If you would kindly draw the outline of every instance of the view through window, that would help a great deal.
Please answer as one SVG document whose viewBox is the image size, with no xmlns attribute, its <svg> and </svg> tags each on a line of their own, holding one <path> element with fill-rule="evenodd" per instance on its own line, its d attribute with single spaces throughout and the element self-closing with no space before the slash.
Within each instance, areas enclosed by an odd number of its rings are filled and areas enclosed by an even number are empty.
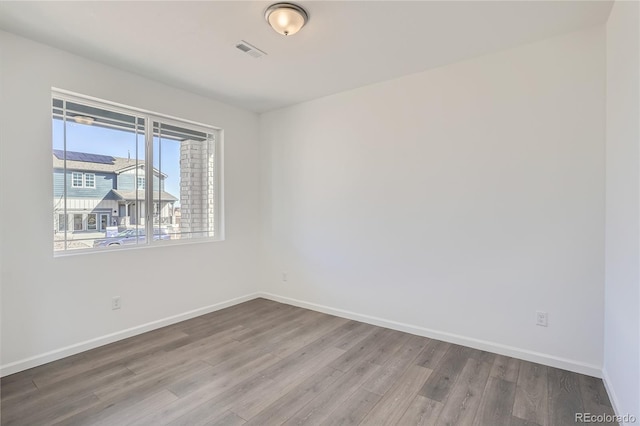
<svg viewBox="0 0 640 426">
<path fill-rule="evenodd" d="M 52 157 L 53 161 L 53 212 L 54 252 L 159 244 L 174 240 L 218 237 L 219 206 L 218 165 L 216 129 L 109 104 L 54 92 L 52 105 L 53 119 Z"/>
</svg>

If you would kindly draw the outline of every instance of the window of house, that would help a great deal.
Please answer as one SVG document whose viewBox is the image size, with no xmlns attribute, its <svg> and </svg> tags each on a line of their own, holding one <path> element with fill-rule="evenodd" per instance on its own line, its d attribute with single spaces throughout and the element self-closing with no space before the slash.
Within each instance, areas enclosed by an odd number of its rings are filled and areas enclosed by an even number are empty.
<svg viewBox="0 0 640 426">
<path fill-rule="evenodd" d="M 81 231 L 84 229 L 83 224 L 83 215 L 81 214 L 73 214 L 73 227 L 74 231 Z"/>
<path fill-rule="evenodd" d="M 84 187 L 87 188 L 95 188 L 95 174 L 93 173 L 84 173 Z"/>
<path fill-rule="evenodd" d="M 66 229 L 66 215 L 62 214 L 58 214 L 58 226 L 57 228 L 58 232 L 63 231 Z"/>
<path fill-rule="evenodd" d="M 72 172 L 72 187 L 77 188 L 82 188 L 83 186 L 83 173 L 77 172 Z"/>
<path fill-rule="evenodd" d="M 220 209 L 221 131 L 213 127 L 168 117 L 155 113 L 54 90 L 52 103 L 53 129 L 52 151 L 53 157 L 54 253 L 108 250 L 120 247 L 138 247 L 206 239 L 219 240 L 222 236 Z M 73 188 L 91 188 L 91 191 L 78 191 Z"/>
<path fill-rule="evenodd" d="M 97 230 L 97 214 L 95 213 L 90 213 L 88 214 L 87 223 L 87 229 L 90 230 Z"/>
</svg>

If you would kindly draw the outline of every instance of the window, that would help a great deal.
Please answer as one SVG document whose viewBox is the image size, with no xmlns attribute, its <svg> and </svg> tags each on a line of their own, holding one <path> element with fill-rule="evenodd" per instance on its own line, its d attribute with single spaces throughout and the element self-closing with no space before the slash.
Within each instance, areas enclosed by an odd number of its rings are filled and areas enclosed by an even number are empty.
<svg viewBox="0 0 640 426">
<path fill-rule="evenodd" d="M 221 194 L 219 174 L 221 162 L 221 131 L 212 127 L 163 116 L 157 114 L 54 90 L 52 103 L 54 216 L 54 253 L 87 250 L 102 250 L 119 246 L 143 246 L 169 243 L 174 240 L 219 239 L 223 236 L 220 228 Z M 89 187 L 91 191 L 75 190 Z"/>
<path fill-rule="evenodd" d="M 87 229 L 90 230 L 97 230 L 97 214 L 93 213 L 89 213 L 91 214 L 88 214 L 87 225 Z"/>
<path fill-rule="evenodd" d="M 73 172 L 72 175 L 72 187 L 77 188 L 82 188 L 83 186 L 83 173 L 77 172 Z"/>
<path fill-rule="evenodd" d="M 71 177 L 72 188 L 95 188 L 95 173 L 90 173 L 72 172 Z"/>
<path fill-rule="evenodd" d="M 95 188 L 95 174 L 93 173 L 84 173 L 84 187 L 87 188 Z"/>
<path fill-rule="evenodd" d="M 81 231 L 84 229 L 83 226 L 83 215 L 81 214 L 74 214 L 73 217 L 73 227 L 74 231 Z"/>
</svg>

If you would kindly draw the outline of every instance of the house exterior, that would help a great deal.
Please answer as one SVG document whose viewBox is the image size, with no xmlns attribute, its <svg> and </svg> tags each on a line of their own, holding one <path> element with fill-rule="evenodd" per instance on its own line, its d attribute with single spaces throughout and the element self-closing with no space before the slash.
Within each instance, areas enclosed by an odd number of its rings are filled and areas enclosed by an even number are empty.
<svg viewBox="0 0 640 426">
<path fill-rule="evenodd" d="M 164 185 L 167 175 L 153 168 L 153 185 L 148 185 L 145 181 L 145 162 L 140 160 L 70 151 L 66 151 L 66 173 L 64 163 L 64 150 L 53 150 L 53 185 L 54 232 L 64 232 L 66 226 L 67 232 L 105 232 L 108 226 L 117 226 L 123 229 L 130 225 L 145 225 L 144 196 L 153 191 L 154 203 L 153 221 L 159 225 L 175 225 L 174 205 L 178 199 L 173 195 L 165 191 Z M 66 174 L 66 213 L 65 210 L 65 172 Z"/>
</svg>

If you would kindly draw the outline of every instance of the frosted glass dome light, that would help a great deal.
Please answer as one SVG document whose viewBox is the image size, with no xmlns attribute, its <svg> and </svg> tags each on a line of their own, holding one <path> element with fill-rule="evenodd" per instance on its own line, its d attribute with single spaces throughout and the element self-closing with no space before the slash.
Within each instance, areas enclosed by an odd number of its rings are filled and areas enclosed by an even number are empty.
<svg viewBox="0 0 640 426">
<path fill-rule="evenodd" d="M 291 3 L 277 3 L 270 6 L 265 12 L 265 18 L 272 28 L 277 32 L 286 36 L 295 34 L 305 25 L 309 18 L 307 12 L 299 6 Z"/>
</svg>

